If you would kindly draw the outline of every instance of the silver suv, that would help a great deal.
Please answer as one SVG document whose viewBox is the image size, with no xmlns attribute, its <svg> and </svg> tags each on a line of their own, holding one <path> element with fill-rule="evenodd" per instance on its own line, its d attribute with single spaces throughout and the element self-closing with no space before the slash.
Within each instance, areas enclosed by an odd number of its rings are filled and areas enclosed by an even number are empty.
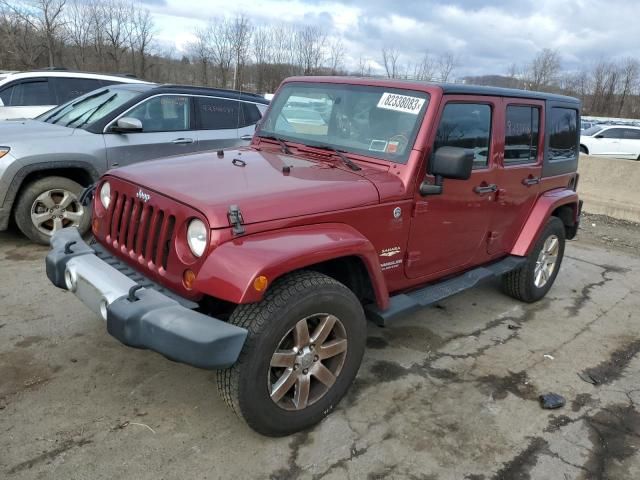
<svg viewBox="0 0 640 480">
<path fill-rule="evenodd" d="M 74 225 L 84 232 L 89 228 L 90 217 L 79 200 L 81 190 L 95 181 L 106 170 L 140 161 L 236 146 L 247 143 L 251 138 L 256 125 L 268 107 L 268 101 L 261 96 L 227 90 L 182 86 L 143 84 L 127 84 L 107 87 L 94 91 L 45 113 L 33 120 L 9 120 L 0 122 L 0 231 L 6 230 L 12 216 L 20 230 L 34 242 L 46 244 L 55 230 Z"/>
</svg>

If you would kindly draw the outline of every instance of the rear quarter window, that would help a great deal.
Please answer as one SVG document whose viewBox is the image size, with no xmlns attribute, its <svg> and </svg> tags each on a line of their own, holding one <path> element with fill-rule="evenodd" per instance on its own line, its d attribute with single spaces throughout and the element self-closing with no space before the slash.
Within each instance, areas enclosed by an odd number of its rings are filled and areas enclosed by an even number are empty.
<svg viewBox="0 0 640 480">
<path fill-rule="evenodd" d="M 549 157 L 551 161 L 577 158 L 578 154 L 578 136 L 579 132 L 578 125 L 578 115 L 577 110 L 566 108 L 555 107 L 551 109 L 550 121 L 548 126 L 549 146 Z"/>
</svg>

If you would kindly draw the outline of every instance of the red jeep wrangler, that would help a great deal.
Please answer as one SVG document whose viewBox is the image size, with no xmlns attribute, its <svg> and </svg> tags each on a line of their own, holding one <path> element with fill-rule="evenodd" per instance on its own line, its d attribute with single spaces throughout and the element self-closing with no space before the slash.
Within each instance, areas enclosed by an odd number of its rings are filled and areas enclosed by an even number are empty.
<svg viewBox="0 0 640 480">
<path fill-rule="evenodd" d="M 92 224 L 94 239 L 87 245 L 72 227 L 53 236 L 46 264 L 48 277 L 57 287 L 70 290 L 106 322 L 108 332 L 126 345 L 154 350 L 173 360 L 202 368 L 217 369 L 218 386 L 225 402 L 255 430 L 266 435 L 285 435 L 309 427 L 331 412 L 354 380 L 365 349 L 366 317 L 383 326 L 399 315 L 434 303 L 491 277 L 501 276 L 506 293 L 527 303 L 541 299 L 553 285 L 563 257 L 565 240 L 576 236 L 581 205 L 576 195 L 580 106 L 576 99 L 527 91 L 354 78 L 290 78 L 282 84 L 249 147 L 142 163 L 109 172 L 96 184 Z"/>
</svg>

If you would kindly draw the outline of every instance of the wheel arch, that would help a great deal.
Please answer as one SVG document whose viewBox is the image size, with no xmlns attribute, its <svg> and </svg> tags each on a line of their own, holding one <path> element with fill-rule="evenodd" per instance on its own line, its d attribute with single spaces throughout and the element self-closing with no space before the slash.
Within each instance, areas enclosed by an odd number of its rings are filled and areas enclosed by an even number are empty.
<svg viewBox="0 0 640 480">
<path fill-rule="evenodd" d="M 581 152 L 583 149 L 584 151 L 584 153 L 588 155 L 589 153 L 589 148 L 584 143 L 580 143 L 579 147 Z"/>
<path fill-rule="evenodd" d="M 565 231 L 569 239 L 574 238 L 577 231 L 579 210 L 579 202 L 577 193 L 571 190 L 562 189 L 548 192 L 539 197 L 510 253 L 517 256 L 527 256 L 532 248 L 541 231 L 549 218 L 552 216 L 558 217 L 562 221 L 565 226 Z"/>
<path fill-rule="evenodd" d="M 253 280 L 259 276 L 267 277 L 269 286 L 282 276 L 300 270 L 313 270 L 327 275 L 343 283 L 361 299 L 374 300 L 382 309 L 388 306 L 389 296 L 375 249 L 369 240 L 351 226 L 343 224 L 320 224 L 261 233 L 244 237 L 222 244 L 212 251 L 199 271 L 193 288 L 209 296 L 237 304 L 259 302 L 266 292 L 253 289 Z"/>
</svg>

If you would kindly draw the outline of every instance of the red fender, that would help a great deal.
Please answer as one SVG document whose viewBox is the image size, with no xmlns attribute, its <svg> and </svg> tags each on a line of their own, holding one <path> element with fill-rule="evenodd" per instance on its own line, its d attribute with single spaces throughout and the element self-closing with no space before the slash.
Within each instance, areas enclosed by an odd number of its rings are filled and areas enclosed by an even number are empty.
<svg viewBox="0 0 640 480">
<path fill-rule="evenodd" d="M 529 253 L 547 221 L 555 209 L 563 205 L 572 205 L 577 215 L 578 208 L 578 196 L 576 192 L 569 190 L 563 189 L 546 192 L 539 197 L 530 214 L 513 248 L 510 253 L 517 256 L 527 256 Z"/>
<path fill-rule="evenodd" d="M 379 263 L 377 252 L 369 240 L 349 225 L 333 223 L 326 223 L 266 232 L 238 238 L 222 244 L 212 251 L 199 271 L 194 284 L 194 290 L 237 304 L 259 302 L 265 293 L 253 289 L 253 282 L 256 277 L 262 275 L 266 276 L 270 285 L 279 277 L 289 272 L 328 260 L 354 255 L 362 259 L 368 271 L 379 309 L 387 309 L 389 302 L 389 295 Z"/>
</svg>

